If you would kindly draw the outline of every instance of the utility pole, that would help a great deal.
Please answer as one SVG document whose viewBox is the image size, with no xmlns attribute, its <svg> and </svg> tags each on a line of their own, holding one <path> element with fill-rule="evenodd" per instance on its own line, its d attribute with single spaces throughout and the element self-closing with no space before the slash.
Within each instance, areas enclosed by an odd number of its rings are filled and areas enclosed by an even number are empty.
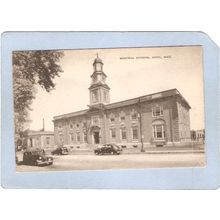
<svg viewBox="0 0 220 220">
<path fill-rule="evenodd" d="M 140 132 L 141 146 L 141 152 L 144 152 L 143 138 L 142 129 L 142 116 L 141 101 L 139 97 L 139 104 L 138 102 L 139 106 L 139 114 L 138 115 L 140 127 Z"/>
</svg>

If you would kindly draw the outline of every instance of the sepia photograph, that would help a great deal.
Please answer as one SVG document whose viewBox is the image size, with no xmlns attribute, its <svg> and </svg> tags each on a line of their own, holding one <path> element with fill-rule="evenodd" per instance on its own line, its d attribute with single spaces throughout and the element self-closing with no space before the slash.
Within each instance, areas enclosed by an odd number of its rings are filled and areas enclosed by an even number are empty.
<svg viewBox="0 0 220 220">
<path fill-rule="evenodd" d="M 0 17 L 1 29 L 1 132 L 1 164 L 0 215 L 2 219 L 38 220 L 43 217 L 44 219 L 109 220 L 120 219 L 154 220 L 219 219 L 220 173 L 220 85 L 220 67 L 219 63 L 220 53 L 219 4 L 215 1 L 185 1 L 181 3 L 177 1 L 110 1 L 104 2 L 100 0 L 90 1 L 10 1 L 2 1 Z"/>
<path fill-rule="evenodd" d="M 206 167 L 206 161 L 204 103 L 203 58 L 203 51 L 202 46 L 183 46 L 150 47 L 95 49 L 39 50 L 13 51 L 13 79 L 14 113 L 14 127 L 16 172 L 68 171 L 85 170 L 128 169 L 159 168 Z"/>
</svg>

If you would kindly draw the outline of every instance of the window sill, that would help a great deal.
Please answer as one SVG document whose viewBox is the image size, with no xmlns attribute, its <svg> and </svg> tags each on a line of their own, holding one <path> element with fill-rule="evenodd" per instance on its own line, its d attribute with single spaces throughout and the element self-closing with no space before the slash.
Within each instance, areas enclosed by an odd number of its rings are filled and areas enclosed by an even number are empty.
<svg viewBox="0 0 220 220">
<path fill-rule="evenodd" d="M 121 139 L 121 142 L 127 142 L 127 139 Z"/>
<path fill-rule="evenodd" d="M 139 142 L 138 139 L 132 139 L 132 142 Z"/>
<path fill-rule="evenodd" d="M 166 142 L 166 139 L 164 138 L 155 138 L 151 141 L 156 142 Z"/>
</svg>

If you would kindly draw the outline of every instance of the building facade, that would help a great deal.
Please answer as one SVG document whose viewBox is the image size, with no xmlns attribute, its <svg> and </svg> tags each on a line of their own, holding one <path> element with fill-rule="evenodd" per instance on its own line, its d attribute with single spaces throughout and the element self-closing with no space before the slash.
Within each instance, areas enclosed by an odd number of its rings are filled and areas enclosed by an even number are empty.
<svg viewBox="0 0 220 220">
<path fill-rule="evenodd" d="M 103 71 L 103 61 L 97 56 L 93 64 L 94 71 L 91 77 L 91 84 L 89 88 L 90 100 L 89 108 L 81 111 L 60 115 L 54 117 L 54 136 L 56 145 L 68 145 L 74 147 L 81 148 L 92 147 L 98 144 L 112 143 L 116 143 L 124 148 L 135 147 L 145 148 L 155 146 L 172 146 L 183 145 L 191 140 L 190 131 L 190 119 L 189 114 L 190 106 L 177 89 L 173 89 L 143 96 L 115 103 L 110 103 L 110 89 L 106 82 L 106 75 Z"/>
<path fill-rule="evenodd" d="M 45 149 L 49 148 L 53 148 L 55 146 L 54 139 L 54 132 L 50 131 L 29 131 L 27 135 L 27 147 L 28 149 L 35 148 Z"/>
<path fill-rule="evenodd" d="M 204 143 L 205 141 L 205 129 L 201 129 L 197 130 L 192 130 L 191 133 L 191 139 L 194 141 L 196 141 L 200 143 Z"/>
</svg>

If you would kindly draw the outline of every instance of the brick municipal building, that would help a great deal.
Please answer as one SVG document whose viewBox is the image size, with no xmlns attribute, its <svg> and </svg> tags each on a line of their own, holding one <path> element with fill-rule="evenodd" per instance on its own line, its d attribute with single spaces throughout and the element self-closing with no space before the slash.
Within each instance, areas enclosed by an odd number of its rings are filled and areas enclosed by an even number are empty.
<svg viewBox="0 0 220 220">
<path fill-rule="evenodd" d="M 180 146 L 184 145 L 191 140 L 190 133 L 190 119 L 189 114 L 190 106 L 183 96 L 179 92 L 177 89 L 173 89 L 143 96 L 114 103 L 110 103 L 110 89 L 106 81 L 106 75 L 103 71 L 103 61 L 97 56 L 93 64 L 94 71 L 91 76 L 92 81 L 89 88 L 90 102 L 87 109 L 57 116 L 54 117 L 54 136 L 56 145 L 64 145 L 76 148 L 88 148 L 93 147 L 99 144 L 111 143 L 115 143 L 125 148 L 134 148 L 147 149 L 147 147 Z"/>
</svg>

